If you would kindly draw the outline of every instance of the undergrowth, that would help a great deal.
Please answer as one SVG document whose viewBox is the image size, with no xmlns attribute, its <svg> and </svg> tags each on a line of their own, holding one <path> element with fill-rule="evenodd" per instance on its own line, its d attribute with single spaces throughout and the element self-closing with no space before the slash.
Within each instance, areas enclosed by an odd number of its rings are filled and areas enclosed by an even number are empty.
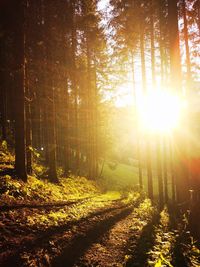
<svg viewBox="0 0 200 267">
<path fill-rule="evenodd" d="M 72 177 L 64 178 L 60 179 L 59 184 L 55 184 L 51 183 L 46 180 L 40 180 L 35 177 L 31 176 L 28 177 L 28 181 L 27 183 L 17 180 L 12 179 L 12 176 L 7 175 L 0 178 L 0 200 L 2 204 L 7 204 L 27 202 L 44 202 L 65 201 L 73 199 L 80 199 L 84 197 L 88 197 L 100 193 L 100 189 L 97 187 L 93 181 L 90 181 L 83 177 Z"/>
<path fill-rule="evenodd" d="M 51 211 L 48 213 L 39 214 L 35 214 L 34 217 L 31 213 L 27 218 L 27 224 L 31 226 L 41 226 L 47 228 L 45 227 L 53 226 L 68 222 L 69 221 L 76 221 L 86 217 L 91 214 L 96 210 L 100 208 L 104 208 L 109 207 L 112 203 L 112 201 L 118 200 L 121 198 L 121 194 L 116 192 L 109 192 L 107 193 L 95 196 L 92 198 L 88 199 L 82 203 L 78 205 L 74 205 L 70 207 L 68 207 L 62 208 L 57 211 Z M 133 198 L 128 197 L 128 198 L 124 200 L 125 204 L 129 201 L 129 203 L 135 201 L 139 198 L 139 194 L 135 193 L 132 197 Z"/>
<path fill-rule="evenodd" d="M 25 183 L 15 177 L 8 172 L 13 170 L 14 160 L 14 156 L 9 152 L 6 141 L 0 142 L 0 201 L 1 205 L 6 204 L 10 204 L 36 202 L 46 202 L 65 201 L 73 199 L 79 199 L 89 197 L 93 195 L 99 194 L 101 190 L 94 181 L 89 180 L 83 177 L 78 177 L 70 175 L 70 177 L 64 178 L 60 178 L 58 184 L 51 183 L 46 179 L 40 178 L 46 171 L 46 167 L 40 164 L 35 159 L 33 162 L 33 175 L 28 177 L 27 183 Z M 40 157 L 37 153 L 33 151 L 36 158 Z"/>
<path fill-rule="evenodd" d="M 174 246 L 176 238 L 176 234 L 174 231 L 170 231 L 170 219 L 168 211 L 166 207 L 161 211 L 160 215 L 160 219 L 159 224 L 155 229 L 155 236 L 154 245 L 153 249 L 149 252 L 148 266 L 160 267 L 164 266 L 173 267 L 171 263 L 172 261 L 172 253 Z"/>
</svg>

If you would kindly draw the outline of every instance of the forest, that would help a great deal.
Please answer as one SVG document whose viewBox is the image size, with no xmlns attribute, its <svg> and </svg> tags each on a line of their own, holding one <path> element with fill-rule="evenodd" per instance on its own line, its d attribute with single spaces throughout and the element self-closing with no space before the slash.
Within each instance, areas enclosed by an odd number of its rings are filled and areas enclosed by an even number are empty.
<svg viewBox="0 0 200 267">
<path fill-rule="evenodd" d="M 0 267 L 94 267 L 200 267 L 200 262 L 200 102 L 200 0 L 0 0 Z"/>
</svg>

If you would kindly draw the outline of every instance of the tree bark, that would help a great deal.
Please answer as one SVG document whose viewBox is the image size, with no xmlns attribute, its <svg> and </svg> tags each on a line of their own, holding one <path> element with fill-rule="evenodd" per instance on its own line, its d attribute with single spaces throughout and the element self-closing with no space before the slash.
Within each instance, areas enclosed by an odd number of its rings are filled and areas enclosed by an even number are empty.
<svg viewBox="0 0 200 267">
<path fill-rule="evenodd" d="M 157 142 L 156 146 L 157 144 L 157 172 L 158 182 L 159 198 L 159 204 L 162 209 L 164 203 L 163 190 L 163 185 L 162 168 L 161 153 L 161 149 L 160 138 L 158 135 L 157 139 L 158 138 Z"/>
<path fill-rule="evenodd" d="M 186 5 L 185 0 L 182 0 L 183 17 L 184 25 L 184 40 L 185 44 L 186 58 L 187 75 L 186 88 L 187 92 L 188 91 L 190 90 L 191 82 L 191 69 L 190 52 L 189 44 L 188 29 L 188 24 L 186 10 Z"/>
<path fill-rule="evenodd" d="M 24 103 L 25 95 L 25 70 L 24 66 L 25 52 L 24 41 L 25 43 L 24 22 L 24 18 L 25 6 L 23 0 L 15 0 L 15 12 L 16 16 L 15 27 L 14 32 L 15 30 L 15 60 L 16 64 L 15 81 L 16 85 L 15 104 L 15 169 L 17 174 L 19 178 L 26 182 L 27 181 L 26 164 L 25 139 L 26 141 L 25 132 L 25 101 Z"/>
<path fill-rule="evenodd" d="M 170 31 L 169 30 L 170 52 L 170 69 L 171 87 L 173 91 L 177 94 L 181 96 L 182 94 L 181 66 L 181 62 L 179 42 L 178 14 L 177 0 L 168 0 L 168 23 Z M 185 126 L 182 121 L 181 130 L 177 129 L 175 133 L 174 139 L 176 147 L 175 160 L 176 187 L 177 192 L 176 193 L 178 202 L 184 202 L 188 200 L 189 196 L 189 183 L 187 169 L 184 163 L 185 159 L 187 159 L 185 144 L 187 141 L 185 137 L 186 136 L 184 130 Z"/>
</svg>

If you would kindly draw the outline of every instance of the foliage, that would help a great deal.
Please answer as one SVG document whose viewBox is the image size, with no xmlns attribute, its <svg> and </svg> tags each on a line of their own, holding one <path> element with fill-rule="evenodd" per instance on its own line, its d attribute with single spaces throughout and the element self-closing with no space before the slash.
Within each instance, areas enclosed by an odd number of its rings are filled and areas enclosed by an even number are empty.
<svg viewBox="0 0 200 267">
<path fill-rule="evenodd" d="M 8 148 L 6 140 L 3 140 L 1 144 L 2 151 L 7 152 L 8 150 Z"/>
<path fill-rule="evenodd" d="M 35 160 L 32 164 L 33 172 L 34 173 L 36 177 L 45 177 L 45 175 L 47 172 L 47 167 L 43 166 L 45 165 L 40 164 L 36 161 Z"/>
<path fill-rule="evenodd" d="M 200 257 L 199 242 L 196 240 L 194 238 L 191 233 L 189 229 L 190 228 L 189 223 L 190 219 L 189 221 L 190 212 L 188 209 L 186 212 L 182 214 L 182 219 L 179 224 L 179 241 L 181 244 L 181 250 L 186 262 L 187 262 L 188 266 L 192 267 L 196 267 L 200 266 Z"/>
<path fill-rule="evenodd" d="M 13 154 L 9 151 L 7 142 L 4 139 L 1 143 L 0 141 L 0 164 L 4 164 L 2 165 L 6 164 L 8 168 L 9 165 L 8 164 L 9 162 L 11 166 L 14 162 L 14 158 Z"/>
<path fill-rule="evenodd" d="M 42 157 L 41 156 L 39 152 L 38 153 L 37 149 L 33 148 L 35 147 L 29 146 L 28 148 L 29 152 L 30 150 L 31 152 L 33 156 L 33 157 L 38 158 Z"/>
<path fill-rule="evenodd" d="M 9 195 L 12 199 L 12 197 L 20 199 L 23 198 L 24 194 L 24 193 L 21 189 L 20 191 L 21 186 L 20 182 L 13 180 L 12 180 L 11 176 L 7 175 L 5 177 L 0 179 L 0 194 L 4 196 L 9 197 Z"/>
<path fill-rule="evenodd" d="M 21 203 L 25 201 L 28 202 L 41 202 L 39 201 L 45 202 L 64 201 L 72 199 L 82 199 L 80 198 L 91 196 L 92 194 L 96 194 L 100 192 L 96 186 L 94 182 L 90 181 L 83 177 L 74 177 L 64 178 L 60 179 L 60 184 L 53 184 L 45 180 L 39 180 L 33 176 L 29 176 L 27 184 L 21 181 L 13 180 L 10 176 L 6 175 L 6 176 L 0 178 L 0 184 L 1 192 L 0 199 L 2 203 Z"/>
<path fill-rule="evenodd" d="M 150 199 L 145 199 L 140 205 L 139 207 L 135 209 L 136 213 L 137 213 L 137 217 L 140 218 L 140 217 L 148 221 L 151 217 L 152 219 L 153 214 L 156 212 L 155 207 L 154 208 Z"/>
<path fill-rule="evenodd" d="M 144 199 L 137 208 L 135 208 L 132 214 L 133 217 L 132 220 L 129 233 L 130 239 L 128 243 L 128 252 L 125 256 L 124 261 L 124 265 L 122 266 L 143 266 L 140 262 L 139 263 L 135 257 L 136 251 L 142 249 L 141 253 L 144 254 L 145 248 L 144 246 L 147 244 L 147 236 L 151 235 L 151 232 L 149 227 L 151 227 L 155 216 L 156 216 L 157 212 L 157 211 L 149 199 Z M 145 245 L 143 245 L 139 248 L 137 248 L 136 245 L 139 247 L 139 243 L 143 244 L 144 241 Z M 139 261 L 142 260 L 140 257 Z"/>
<path fill-rule="evenodd" d="M 169 226 L 170 228 L 170 219 L 168 211 L 166 207 L 161 211 L 160 216 L 160 220 L 159 224 L 156 228 L 155 233 L 155 241 L 153 249 L 149 252 L 149 258 L 148 262 L 149 266 L 160 267 L 164 266 L 169 267 L 173 267 L 171 263 L 172 259 L 172 253 L 174 246 L 176 238 L 175 232 L 171 231 L 170 232 Z"/>
</svg>

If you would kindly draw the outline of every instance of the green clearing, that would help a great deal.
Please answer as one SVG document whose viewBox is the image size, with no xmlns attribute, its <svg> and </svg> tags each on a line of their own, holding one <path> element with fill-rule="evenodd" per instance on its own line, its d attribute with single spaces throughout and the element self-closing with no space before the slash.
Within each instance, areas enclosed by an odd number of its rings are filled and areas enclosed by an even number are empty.
<svg viewBox="0 0 200 267">
<path fill-rule="evenodd" d="M 138 167 L 125 164 L 117 164 L 115 168 L 113 169 L 109 167 L 109 163 L 105 163 L 102 174 L 102 176 L 105 186 L 106 189 L 113 190 L 121 190 L 127 189 L 125 190 L 138 189 L 139 187 L 139 183 L 138 178 L 139 176 L 138 171 Z M 153 177 L 154 193 L 156 197 L 158 194 L 158 184 L 157 177 L 155 171 L 153 171 Z M 146 171 L 147 170 L 143 169 L 143 177 L 144 191 L 148 192 L 147 191 L 147 176 Z M 169 175 L 168 184 L 169 196 L 171 193 L 171 186 L 170 177 Z"/>
</svg>

